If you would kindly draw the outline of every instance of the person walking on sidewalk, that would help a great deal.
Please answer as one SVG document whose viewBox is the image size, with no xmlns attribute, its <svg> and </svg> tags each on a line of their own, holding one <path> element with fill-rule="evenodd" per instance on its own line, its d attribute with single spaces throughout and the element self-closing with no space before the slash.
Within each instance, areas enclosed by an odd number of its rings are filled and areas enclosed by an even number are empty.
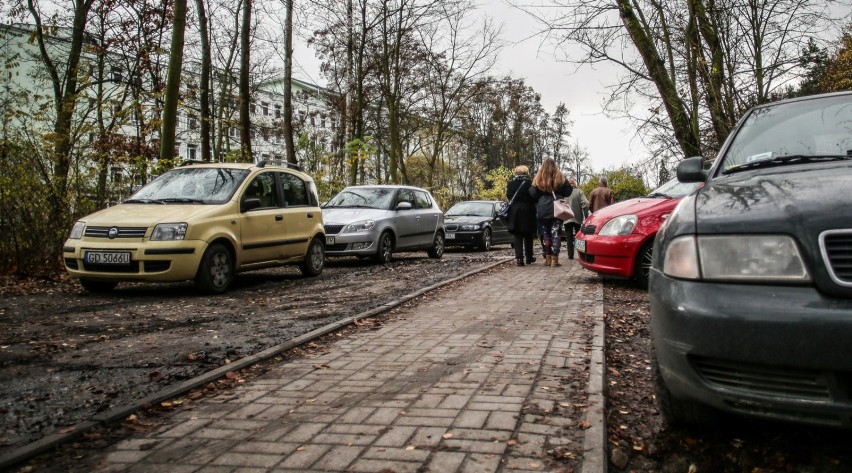
<svg viewBox="0 0 852 473">
<path fill-rule="evenodd" d="M 567 200 L 575 216 L 565 221 L 565 227 L 567 242 L 568 259 L 574 259 L 574 252 L 575 236 L 582 224 L 589 207 L 589 202 L 581 189 L 577 185 L 576 180 L 572 177 L 567 180 L 573 189 Z"/>
<path fill-rule="evenodd" d="M 561 248 L 560 229 L 562 222 L 554 217 L 554 199 L 563 199 L 571 194 L 572 188 L 562 173 L 557 167 L 553 159 L 549 158 L 544 160 L 532 182 L 532 186 L 529 192 L 532 199 L 536 202 L 537 222 L 543 253 L 545 257 L 545 266 L 561 266 L 558 259 Z"/>
<path fill-rule="evenodd" d="M 614 203 L 615 199 L 613 191 L 608 186 L 607 178 L 602 175 L 599 179 L 599 184 L 589 195 L 590 207 L 592 213 Z"/>
<path fill-rule="evenodd" d="M 521 165 L 514 168 L 514 177 L 507 183 L 506 196 L 510 201 L 514 197 L 509 213 L 507 225 L 509 233 L 514 236 L 514 247 L 517 266 L 525 266 L 524 262 L 531 264 L 536 260 L 533 254 L 533 238 L 536 232 L 536 211 L 534 203 L 529 193 L 532 183 L 527 166 Z"/>
</svg>

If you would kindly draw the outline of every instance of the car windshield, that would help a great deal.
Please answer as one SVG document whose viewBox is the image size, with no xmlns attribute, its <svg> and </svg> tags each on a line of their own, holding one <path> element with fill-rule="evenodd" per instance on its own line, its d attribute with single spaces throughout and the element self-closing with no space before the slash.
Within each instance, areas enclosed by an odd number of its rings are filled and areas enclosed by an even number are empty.
<svg viewBox="0 0 852 473">
<path fill-rule="evenodd" d="M 473 216 L 490 217 L 492 214 L 493 204 L 486 202 L 462 202 L 454 204 L 446 213 L 446 216 L 450 217 L 455 216 Z"/>
<path fill-rule="evenodd" d="M 325 206 L 327 208 L 364 208 L 387 209 L 391 208 L 395 189 L 391 188 L 346 188 L 332 198 Z"/>
<path fill-rule="evenodd" d="M 243 169 L 215 168 L 178 168 L 167 172 L 150 182 L 123 203 L 142 203 L 175 204 L 197 203 L 204 204 L 221 204 L 229 200 L 250 171 Z"/>
<path fill-rule="evenodd" d="M 779 165 L 831 159 L 852 159 L 852 102 L 849 95 L 812 99 L 760 108 L 749 115 L 734 138 L 723 158 L 720 169 L 729 172 L 767 165 Z"/>
<path fill-rule="evenodd" d="M 668 181 L 650 193 L 648 197 L 673 198 L 680 198 L 688 195 L 698 187 L 702 183 L 682 183 L 675 178 Z"/>
</svg>

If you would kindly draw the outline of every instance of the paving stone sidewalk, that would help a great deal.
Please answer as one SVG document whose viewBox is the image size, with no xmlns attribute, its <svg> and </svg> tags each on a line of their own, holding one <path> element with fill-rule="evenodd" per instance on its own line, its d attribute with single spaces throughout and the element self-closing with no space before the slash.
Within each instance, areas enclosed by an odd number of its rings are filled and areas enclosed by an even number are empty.
<svg viewBox="0 0 852 473">
<path fill-rule="evenodd" d="M 377 330 L 363 330 L 334 342 L 320 354 L 276 363 L 263 376 L 248 381 L 230 396 L 205 399 L 193 408 L 178 411 L 163 427 L 146 435 L 121 441 L 100 458 L 100 471 L 236 473 L 261 472 L 514 472 L 547 471 L 587 473 L 604 471 L 602 373 L 602 291 L 599 283 L 570 259 L 561 268 L 544 267 L 541 262 L 522 268 L 507 264 L 431 293 L 393 311 Z"/>
</svg>

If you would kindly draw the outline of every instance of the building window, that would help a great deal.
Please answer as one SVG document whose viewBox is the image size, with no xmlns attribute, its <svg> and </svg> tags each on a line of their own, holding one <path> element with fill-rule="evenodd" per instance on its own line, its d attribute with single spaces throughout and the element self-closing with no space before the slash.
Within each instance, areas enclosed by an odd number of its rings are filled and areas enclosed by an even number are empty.
<svg viewBox="0 0 852 473">
<path fill-rule="evenodd" d="M 280 119 L 282 115 L 282 107 L 280 104 L 276 104 L 275 107 L 275 117 L 276 119 Z"/>
<path fill-rule="evenodd" d="M 112 78 L 113 82 L 121 82 L 122 79 L 122 75 L 123 71 L 122 71 L 121 67 L 113 66 L 111 70 Z"/>
<path fill-rule="evenodd" d="M 262 104 L 262 112 L 263 116 L 269 116 L 269 104 L 265 102 L 263 103 Z"/>
<path fill-rule="evenodd" d="M 188 117 L 188 125 L 189 129 L 194 130 L 198 128 L 198 120 L 197 116 L 193 114 L 189 114 Z"/>
<path fill-rule="evenodd" d="M 180 143 L 176 143 L 174 147 L 174 152 L 173 157 L 180 157 L 180 153 L 181 145 Z"/>
<path fill-rule="evenodd" d="M 321 128 L 326 128 L 326 118 L 323 114 L 321 117 Z"/>
<path fill-rule="evenodd" d="M 113 106 L 113 113 L 117 115 L 117 114 L 121 113 L 122 109 L 122 104 L 120 103 L 114 103 Z"/>
<path fill-rule="evenodd" d="M 232 138 L 236 138 L 237 134 L 237 130 L 236 127 L 230 127 L 229 130 L 229 136 Z"/>
<path fill-rule="evenodd" d="M 310 117 L 310 125 L 312 126 L 316 126 L 316 116 L 312 114 Z"/>
</svg>

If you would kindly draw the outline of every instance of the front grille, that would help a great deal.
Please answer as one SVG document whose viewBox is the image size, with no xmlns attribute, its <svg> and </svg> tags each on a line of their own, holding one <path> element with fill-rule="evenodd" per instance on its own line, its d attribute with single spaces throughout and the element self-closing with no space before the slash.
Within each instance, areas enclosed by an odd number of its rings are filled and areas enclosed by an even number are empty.
<svg viewBox="0 0 852 473">
<path fill-rule="evenodd" d="M 460 225 L 454 224 L 449 224 L 445 225 L 445 230 L 450 231 L 457 231 L 459 226 Z"/>
<path fill-rule="evenodd" d="M 324 229 L 326 234 L 329 235 L 337 234 L 343 229 L 344 225 L 324 225 Z"/>
<path fill-rule="evenodd" d="M 591 255 L 587 253 L 578 252 L 581 260 L 582 259 L 585 263 L 586 262 L 594 265 L 595 259 L 594 255 Z"/>
<path fill-rule="evenodd" d="M 165 260 L 167 261 L 148 261 L 144 262 L 144 268 L 146 273 L 159 272 L 167 271 L 170 267 L 171 261 Z"/>
<path fill-rule="evenodd" d="M 326 251 L 342 251 L 346 250 L 347 246 L 347 244 L 343 243 L 344 244 L 339 244 L 329 245 L 325 247 Z"/>
<path fill-rule="evenodd" d="M 712 385 L 721 388 L 739 391 L 753 395 L 768 396 L 801 400 L 826 401 L 832 398 L 826 375 L 822 372 L 784 367 L 778 367 L 732 362 L 724 360 L 694 357 L 692 361 L 694 366 L 705 380 Z"/>
<path fill-rule="evenodd" d="M 83 262 L 83 268 L 87 271 L 107 273 L 139 273 L 139 261 L 130 261 L 132 262 L 128 265 L 93 264 Z"/>
<path fill-rule="evenodd" d="M 852 287 L 852 230 L 835 230 L 825 232 L 820 235 L 820 244 L 823 250 L 823 255 L 828 269 L 832 277 L 838 284 L 848 287 Z"/>
<path fill-rule="evenodd" d="M 592 235 L 595 233 L 596 229 L 596 225 L 584 225 L 580 227 L 581 232 L 585 235 Z"/>
<path fill-rule="evenodd" d="M 93 227 L 86 227 L 85 232 L 85 237 L 104 238 L 109 238 L 109 232 L 112 228 L 116 228 L 118 232 L 116 238 L 143 238 L 147 230 L 147 227 Z"/>
</svg>

